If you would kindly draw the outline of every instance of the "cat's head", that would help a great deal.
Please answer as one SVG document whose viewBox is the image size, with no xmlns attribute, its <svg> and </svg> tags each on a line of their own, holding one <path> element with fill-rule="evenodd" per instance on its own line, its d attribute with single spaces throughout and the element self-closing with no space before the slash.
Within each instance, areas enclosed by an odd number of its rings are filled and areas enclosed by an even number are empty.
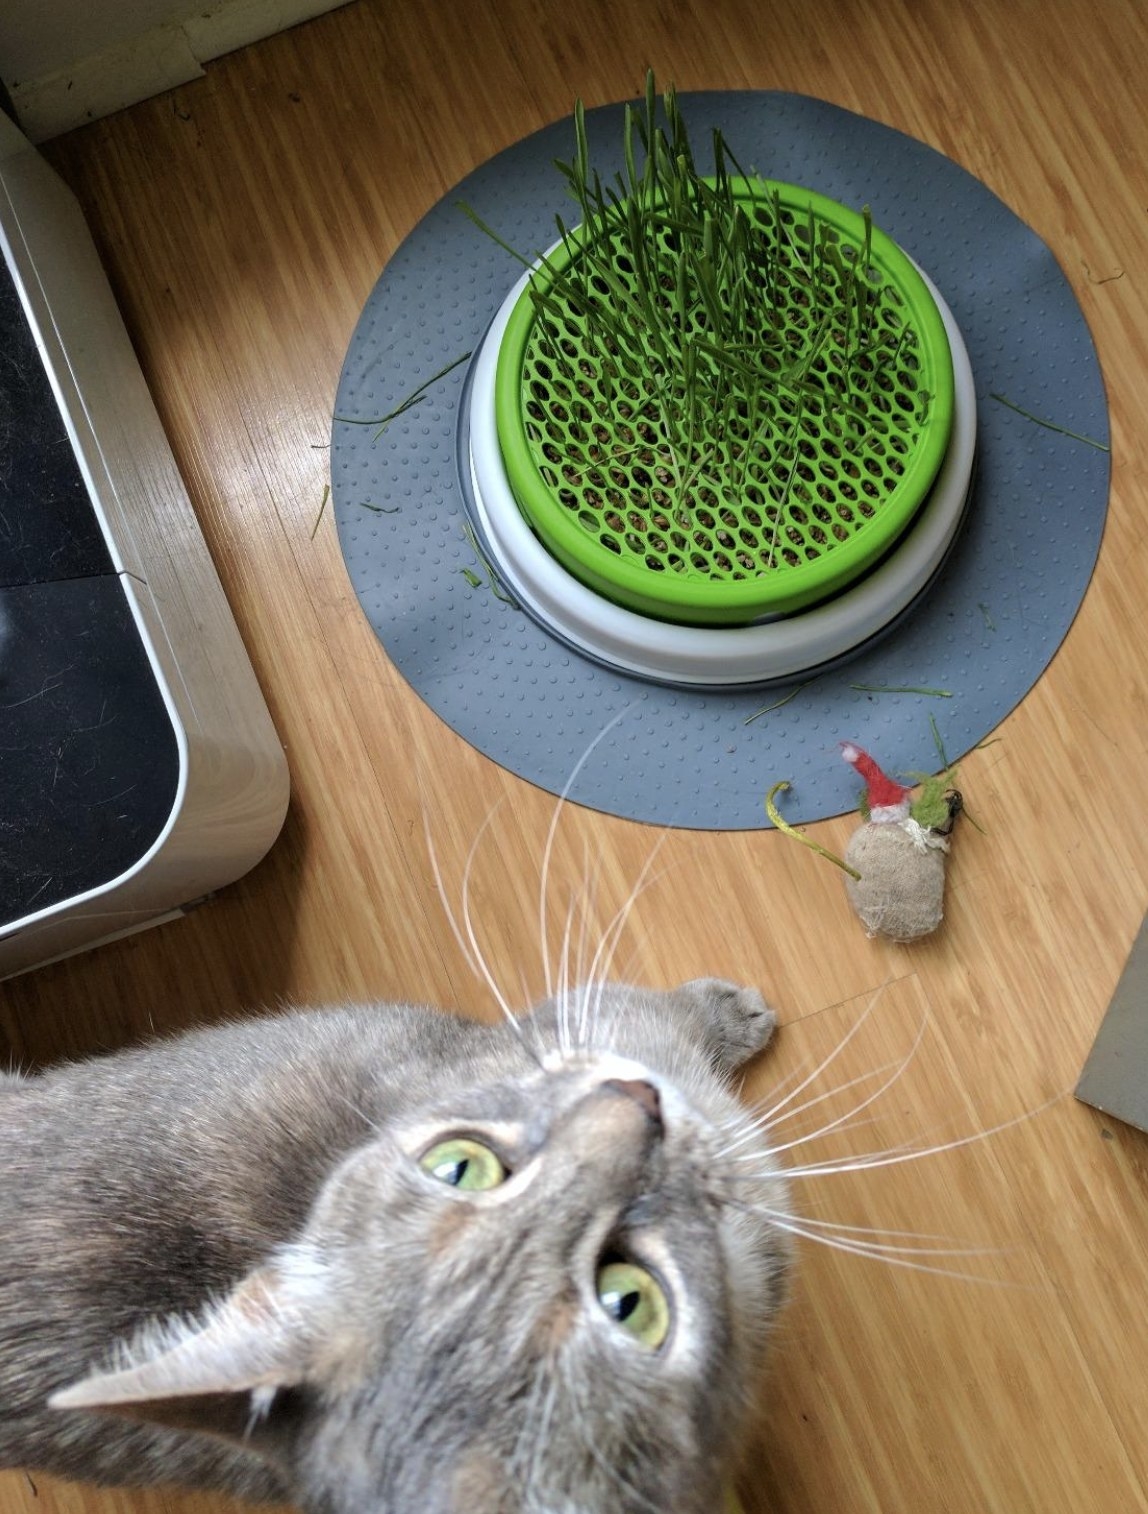
<svg viewBox="0 0 1148 1514">
<path fill-rule="evenodd" d="M 731 1098 L 714 1081 L 704 1111 L 662 1075 L 616 1055 L 555 1055 L 529 1073 L 445 1090 L 417 1112 L 387 1125 L 344 1160 L 322 1190 L 303 1237 L 268 1261 L 196 1322 L 157 1329 L 137 1341 L 117 1371 L 95 1376 L 56 1397 L 57 1406 L 102 1408 L 231 1438 L 274 1464 L 289 1495 L 312 1514 L 412 1514 L 712 1514 L 721 1504 L 720 1480 L 745 1431 L 785 1273 L 785 1240 L 762 1210 L 785 1211 L 783 1186 Z"/>
</svg>

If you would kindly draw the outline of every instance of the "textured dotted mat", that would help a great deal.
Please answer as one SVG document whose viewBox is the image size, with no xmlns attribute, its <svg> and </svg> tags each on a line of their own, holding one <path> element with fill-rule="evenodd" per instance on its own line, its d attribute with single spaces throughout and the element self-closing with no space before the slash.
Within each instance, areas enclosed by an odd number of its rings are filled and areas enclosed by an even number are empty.
<svg viewBox="0 0 1148 1514">
<path fill-rule="evenodd" d="M 1086 591 L 1100 545 L 1107 505 L 1108 453 L 1035 422 L 989 396 L 999 393 L 1032 415 L 1107 446 L 1107 408 L 1094 346 L 1071 289 L 1046 245 L 980 182 L 935 150 L 888 128 L 807 96 L 749 92 L 688 94 L 680 98 L 698 154 L 716 125 L 748 168 L 812 187 L 851 206 L 871 205 L 875 220 L 931 274 L 961 327 L 977 381 L 979 468 L 968 517 L 955 548 L 929 591 L 883 638 L 747 725 L 753 712 L 784 699 L 802 680 L 748 693 L 669 689 L 613 673 L 568 648 L 493 591 L 464 531 L 467 516 L 459 465 L 466 364 L 436 381 L 375 440 L 375 427 L 351 423 L 385 416 L 446 365 L 477 345 L 520 268 L 457 209 L 463 199 L 510 244 L 529 254 L 553 241 L 554 213 L 570 213 L 552 159 L 571 156 L 574 132 L 568 119 L 515 144 L 475 171 L 428 213 L 395 253 L 370 296 L 353 335 L 338 389 L 332 447 L 332 495 L 341 548 L 362 607 L 392 661 L 414 689 L 454 730 L 505 768 L 555 794 L 564 789 L 579 758 L 619 714 L 578 772 L 570 797 L 596 809 L 659 825 L 700 829 L 764 828 L 763 794 L 778 779 L 791 779 L 786 818 L 805 823 L 854 808 L 858 782 L 838 753 L 840 739 L 856 740 L 893 774 L 937 769 L 931 715 L 953 760 L 981 741 L 1035 684 L 1067 632 Z M 605 175 L 621 167 L 622 106 L 609 106 L 587 113 L 592 159 Z M 951 697 L 865 692 L 857 684 L 945 689 Z"/>
</svg>

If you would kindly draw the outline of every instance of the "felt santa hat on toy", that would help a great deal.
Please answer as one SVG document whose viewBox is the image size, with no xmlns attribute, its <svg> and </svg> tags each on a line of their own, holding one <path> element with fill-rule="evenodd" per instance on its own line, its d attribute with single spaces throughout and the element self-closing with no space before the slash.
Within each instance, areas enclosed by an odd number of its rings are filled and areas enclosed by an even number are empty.
<svg viewBox="0 0 1148 1514">
<path fill-rule="evenodd" d="M 842 755 L 866 781 L 870 821 L 874 823 L 899 822 L 908 818 L 910 805 L 910 789 L 897 783 L 886 775 L 869 755 L 853 743 L 843 742 Z"/>
</svg>

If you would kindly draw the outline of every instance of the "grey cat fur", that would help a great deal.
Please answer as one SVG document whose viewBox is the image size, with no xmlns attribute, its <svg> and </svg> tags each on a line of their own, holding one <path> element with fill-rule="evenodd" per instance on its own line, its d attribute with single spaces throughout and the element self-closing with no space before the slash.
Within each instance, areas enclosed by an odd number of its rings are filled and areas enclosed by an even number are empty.
<svg viewBox="0 0 1148 1514">
<path fill-rule="evenodd" d="M 0 1084 L 0 1462 L 108 1484 L 177 1483 L 296 1503 L 316 1514 L 714 1514 L 724 1471 L 738 1454 L 760 1383 L 766 1340 L 784 1290 L 788 1245 L 769 1215 L 787 1212 L 786 1189 L 760 1133 L 732 1096 L 729 1073 L 769 1041 L 775 1019 L 757 992 L 705 979 L 665 993 L 613 985 L 543 1006 L 515 1029 L 403 1005 L 304 1011 L 192 1032 L 171 1040 Z M 593 1278 L 605 1251 L 631 1253 L 659 1274 L 673 1300 L 674 1324 L 665 1347 L 653 1354 L 622 1332 L 596 1303 Z M 416 1159 L 435 1140 L 459 1131 L 479 1135 L 504 1153 L 512 1177 L 492 1193 L 463 1194 L 426 1176 Z M 641 1078 L 658 1088 L 660 1117 L 621 1094 L 619 1078 Z"/>
</svg>

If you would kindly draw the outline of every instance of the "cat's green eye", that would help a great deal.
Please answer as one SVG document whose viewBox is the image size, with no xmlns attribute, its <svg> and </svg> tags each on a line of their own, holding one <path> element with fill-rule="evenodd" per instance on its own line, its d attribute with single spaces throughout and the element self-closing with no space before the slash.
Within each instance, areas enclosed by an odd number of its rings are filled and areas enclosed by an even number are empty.
<svg viewBox="0 0 1148 1514">
<path fill-rule="evenodd" d="M 467 1191 L 486 1191 L 497 1187 L 505 1181 L 508 1175 L 507 1169 L 495 1152 L 477 1140 L 464 1137 L 455 1137 L 439 1143 L 428 1150 L 420 1160 L 420 1167 L 429 1175 L 446 1184 Z"/>
<path fill-rule="evenodd" d="M 656 1350 L 665 1342 L 670 1326 L 670 1305 L 664 1290 L 655 1277 L 645 1268 L 633 1262 L 615 1261 L 602 1265 L 597 1278 L 598 1300 L 608 1316 L 649 1350 Z"/>
</svg>

